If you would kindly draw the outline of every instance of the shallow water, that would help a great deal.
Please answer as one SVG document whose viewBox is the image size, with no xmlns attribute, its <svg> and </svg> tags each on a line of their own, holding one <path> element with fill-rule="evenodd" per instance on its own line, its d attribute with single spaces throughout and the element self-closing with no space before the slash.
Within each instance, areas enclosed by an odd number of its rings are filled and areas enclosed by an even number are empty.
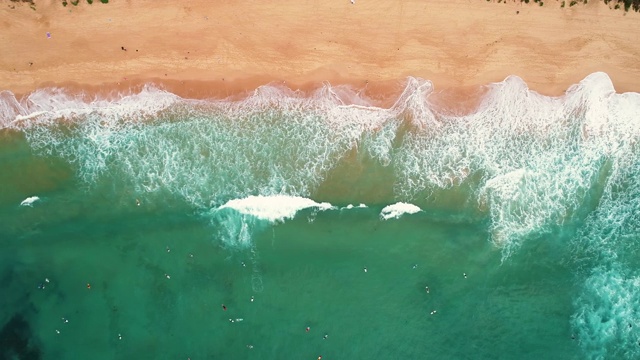
<svg viewBox="0 0 640 360">
<path fill-rule="evenodd" d="M 548 98 L 529 91 L 517 77 L 492 85 L 475 113 L 458 117 L 441 114 L 429 103 L 430 82 L 409 78 L 405 92 L 391 109 L 376 108 L 347 88 L 326 87 L 308 96 L 275 87 L 263 87 L 243 101 L 187 100 L 153 88 L 111 101 L 78 99 L 56 90 L 42 90 L 19 102 L 5 91 L 0 99 L 0 275 L 4 290 L 0 302 L 1 358 L 90 359 L 246 359 L 474 358 L 635 358 L 640 354 L 639 307 L 640 151 L 639 94 L 615 95 L 606 74 L 592 74 L 561 98 Z M 385 221 L 386 207 L 395 204 L 395 214 Z"/>
</svg>

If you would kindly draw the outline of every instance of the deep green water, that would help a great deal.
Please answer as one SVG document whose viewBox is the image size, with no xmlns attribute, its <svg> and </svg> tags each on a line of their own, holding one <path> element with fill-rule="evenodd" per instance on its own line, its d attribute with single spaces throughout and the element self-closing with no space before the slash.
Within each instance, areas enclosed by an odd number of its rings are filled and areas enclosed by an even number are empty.
<svg viewBox="0 0 640 360">
<path fill-rule="evenodd" d="M 640 100 L 636 94 L 612 95 L 605 74 L 593 74 L 562 98 L 549 99 L 526 91 L 516 78 L 497 84 L 477 113 L 457 118 L 442 116 L 428 107 L 429 85 L 415 80 L 392 109 L 342 105 L 346 89 L 324 89 L 310 99 L 269 87 L 238 103 L 183 100 L 154 89 L 112 103 L 79 101 L 54 92 L 42 93 L 18 106 L 5 100 L 0 145 L 0 359 L 318 359 L 633 359 L 640 355 L 640 254 L 640 158 L 638 149 Z M 382 208 L 400 201 L 417 205 L 422 211 L 383 221 Z M 19 205 L 30 196 L 39 197 L 30 205 Z M 30 118 L 15 117 L 44 111 Z"/>
</svg>

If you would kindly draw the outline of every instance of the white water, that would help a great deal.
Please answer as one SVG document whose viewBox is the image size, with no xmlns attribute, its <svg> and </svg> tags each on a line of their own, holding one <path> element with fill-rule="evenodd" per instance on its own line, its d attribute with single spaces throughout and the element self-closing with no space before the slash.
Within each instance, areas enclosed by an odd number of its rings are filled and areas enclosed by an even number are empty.
<svg viewBox="0 0 640 360">
<path fill-rule="evenodd" d="M 309 208 L 314 208 L 320 210 L 326 210 L 335 208 L 330 204 L 325 202 L 319 203 L 309 199 L 295 196 L 277 195 L 272 196 L 252 196 L 242 199 L 234 199 L 229 201 L 216 210 L 229 209 L 233 209 L 241 214 L 253 216 L 259 219 L 268 221 L 273 223 L 293 218 L 298 211 Z"/>
<path fill-rule="evenodd" d="M 40 198 L 36 196 L 32 196 L 25 199 L 20 203 L 20 206 L 27 206 L 32 207 L 35 202 L 40 200 Z"/>
<path fill-rule="evenodd" d="M 396 200 L 419 203 L 428 202 L 432 191 L 454 187 L 474 176 L 477 183 L 475 196 L 479 209 L 491 217 L 493 242 L 508 256 L 531 234 L 540 234 L 570 218 L 594 185 L 606 162 L 618 167 L 632 153 L 640 136 L 640 126 L 636 116 L 640 111 L 640 97 L 637 93 L 615 95 L 610 79 L 604 73 L 595 73 L 569 89 L 564 97 L 547 97 L 528 90 L 525 83 L 515 76 L 491 85 L 478 110 L 467 116 L 455 117 L 438 114 L 429 104 L 429 94 L 434 90 L 430 82 L 409 77 L 405 90 L 394 106 L 388 109 L 367 106 L 370 102 L 357 91 L 326 85 L 310 96 L 281 87 L 264 86 L 242 101 L 190 101 L 153 88 L 111 102 L 103 100 L 86 101 L 67 96 L 60 90 L 40 90 L 19 102 L 5 91 L 1 96 L 2 124 L 24 131 L 31 145 L 37 152 L 61 156 L 78 165 L 78 176 L 89 186 L 104 178 L 126 178 L 138 197 L 151 193 L 178 194 L 198 208 L 216 207 L 231 199 L 257 195 L 311 196 L 328 174 L 351 150 L 394 170 Z M 61 128 L 60 118 L 74 125 Z"/>
<path fill-rule="evenodd" d="M 400 202 L 384 207 L 381 211 L 380 216 L 383 220 L 396 219 L 400 217 L 405 214 L 414 214 L 422 211 L 418 206 L 407 203 Z"/>
<path fill-rule="evenodd" d="M 523 81 L 515 76 L 491 85 L 479 108 L 472 114 L 457 117 L 438 113 L 428 100 L 434 86 L 426 80 L 409 78 L 404 92 L 393 107 L 385 110 L 371 105 L 371 101 L 350 88 L 325 86 L 309 97 L 285 88 L 265 85 L 242 101 L 190 101 L 154 88 L 112 101 L 70 97 L 61 90 L 39 90 L 19 102 L 10 92 L 0 92 L 0 127 L 21 130 L 36 153 L 63 157 L 76 166 L 79 179 L 88 187 L 104 182 L 151 203 L 167 195 L 178 195 L 198 210 L 219 209 L 212 218 L 230 246 L 251 246 L 251 233 L 264 222 L 283 221 L 305 207 L 321 207 L 309 200 L 346 155 L 355 152 L 363 163 L 373 162 L 393 172 L 394 201 L 415 203 L 426 209 L 437 190 L 452 189 L 469 182 L 472 190 L 469 201 L 490 219 L 491 240 L 508 259 L 525 241 L 543 241 L 553 228 L 574 221 L 585 221 L 585 226 L 572 245 L 576 252 L 598 265 L 587 271 L 572 323 L 588 356 L 594 358 L 614 356 L 634 358 L 636 330 L 624 331 L 624 319 L 638 309 L 637 264 L 629 264 L 626 254 L 638 248 L 639 179 L 640 95 L 636 93 L 616 94 L 606 73 L 594 73 L 570 88 L 563 97 L 546 97 L 529 90 Z M 251 196 L 272 200 L 277 196 L 300 201 L 283 206 L 234 203 L 224 209 L 224 204 Z M 589 202 L 598 208 L 587 216 L 579 211 Z"/>
<path fill-rule="evenodd" d="M 640 275 L 617 268 L 609 269 L 603 268 L 594 269 L 593 274 L 586 280 L 582 294 L 576 299 L 575 303 L 577 310 L 571 320 L 573 326 L 576 331 L 575 335 L 589 358 L 594 359 L 624 358 L 629 359 L 638 358 L 640 343 L 640 297 Z"/>
</svg>

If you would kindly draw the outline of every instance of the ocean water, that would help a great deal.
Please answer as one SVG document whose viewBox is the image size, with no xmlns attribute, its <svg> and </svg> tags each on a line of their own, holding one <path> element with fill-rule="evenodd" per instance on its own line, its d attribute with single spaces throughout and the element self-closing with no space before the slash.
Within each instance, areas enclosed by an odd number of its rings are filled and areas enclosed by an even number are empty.
<svg viewBox="0 0 640 360">
<path fill-rule="evenodd" d="M 457 116 L 440 112 L 429 99 L 434 90 L 429 81 L 411 78 L 393 106 L 383 109 L 354 89 L 326 86 L 309 95 L 276 86 L 262 86 L 242 100 L 190 100 L 150 86 L 138 93 L 107 100 L 76 97 L 60 89 L 41 89 L 20 100 L 6 90 L 0 97 L 0 359 L 440 359 L 637 359 L 640 353 L 640 94 L 616 94 L 606 73 L 594 73 L 569 89 L 563 97 L 546 97 L 531 91 L 517 76 L 489 86 L 475 112 Z"/>
</svg>

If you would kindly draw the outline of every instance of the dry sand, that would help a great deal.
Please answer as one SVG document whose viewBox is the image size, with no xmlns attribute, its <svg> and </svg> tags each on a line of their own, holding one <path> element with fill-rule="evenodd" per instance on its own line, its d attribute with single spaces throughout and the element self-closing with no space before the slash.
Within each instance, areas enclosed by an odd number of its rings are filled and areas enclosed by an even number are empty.
<svg viewBox="0 0 640 360">
<path fill-rule="evenodd" d="M 150 81 L 159 82 L 183 96 L 226 96 L 273 81 L 284 81 L 292 88 L 315 86 L 324 81 L 382 88 L 398 87 L 408 75 L 433 80 L 436 89 L 467 89 L 502 80 L 509 75 L 521 76 L 532 89 L 548 95 L 558 95 L 590 73 L 600 71 L 608 72 L 618 92 L 640 91 L 640 42 L 635 41 L 640 24 L 640 14 L 610 9 L 601 2 L 562 8 L 559 1 L 549 1 L 542 6 L 517 2 L 500 3 L 477 0 L 358 0 L 352 5 L 349 0 L 224 1 L 220 0 L 112 0 L 106 5 L 96 0 L 91 6 L 84 0 L 77 6 L 61 6 L 61 0 L 38 1 L 35 11 L 26 6 L 0 0 L 0 89 L 20 94 L 51 85 L 77 87 L 99 92 L 116 87 L 129 87 Z"/>
</svg>

